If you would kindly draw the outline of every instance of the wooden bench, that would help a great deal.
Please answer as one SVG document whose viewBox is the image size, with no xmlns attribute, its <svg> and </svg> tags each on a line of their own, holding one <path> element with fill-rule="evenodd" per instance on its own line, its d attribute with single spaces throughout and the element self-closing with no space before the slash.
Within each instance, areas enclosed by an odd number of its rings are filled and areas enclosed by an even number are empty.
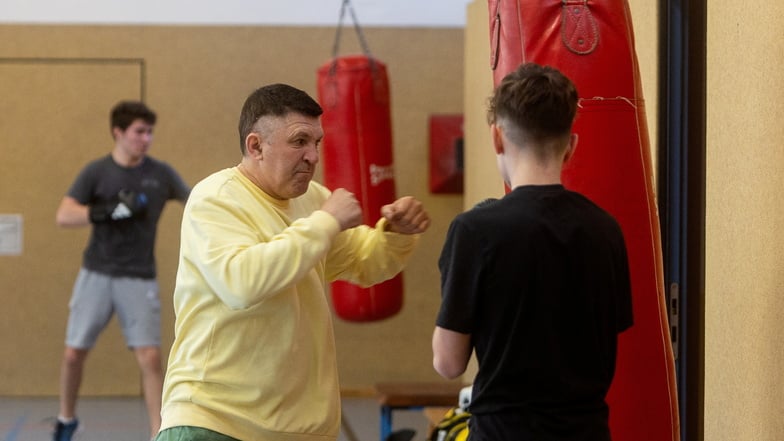
<svg viewBox="0 0 784 441">
<path fill-rule="evenodd" d="M 380 440 L 385 441 L 392 432 L 392 412 L 397 409 L 422 409 L 428 407 L 451 408 L 459 405 L 459 392 L 465 385 L 460 383 L 448 382 L 385 382 L 375 384 L 376 395 L 380 405 L 381 420 L 380 429 Z"/>
</svg>

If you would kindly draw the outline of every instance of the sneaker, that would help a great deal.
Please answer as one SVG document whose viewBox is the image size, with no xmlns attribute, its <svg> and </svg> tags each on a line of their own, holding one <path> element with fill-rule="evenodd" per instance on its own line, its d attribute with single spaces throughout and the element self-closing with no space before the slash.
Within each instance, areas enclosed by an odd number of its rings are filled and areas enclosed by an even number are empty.
<svg viewBox="0 0 784 441">
<path fill-rule="evenodd" d="M 75 419 L 69 423 L 64 423 L 58 420 L 56 422 L 54 434 L 53 441 L 71 441 L 73 436 L 76 431 L 79 424 L 78 420 Z"/>
</svg>

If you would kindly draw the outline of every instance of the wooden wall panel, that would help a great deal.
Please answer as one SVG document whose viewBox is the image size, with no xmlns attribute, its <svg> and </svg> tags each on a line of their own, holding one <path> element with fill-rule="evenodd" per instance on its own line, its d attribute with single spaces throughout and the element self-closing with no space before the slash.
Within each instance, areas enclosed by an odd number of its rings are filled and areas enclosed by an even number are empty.
<svg viewBox="0 0 784 441">
<path fill-rule="evenodd" d="M 23 254 L 17 257 L 5 256 L 0 267 L 4 307 L 0 321 L 2 354 L 14 354 L 0 365 L 0 379 L 27 377 L 29 381 L 8 381 L 5 392 L 16 394 L 27 393 L 36 394 L 57 389 L 57 375 L 51 375 L 53 366 L 58 366 L 57 358 L 62 352 L 68 300 L 87 234 L 87 229 L 59 230 L 54 223 L 54 211 L 82 164 L 95 157 L 106 154 L 112 145 L 109 129 L 108 109 L 118 97 L 139 98 L 140 78 L 138 63 L 96 63 L 71 59 L 31 59 L 0 59 L 0 141 L 0 157 L 3 165 L 0 177 L 0 210 L 5 214 L 21 214 L 23 218 Z M 133 383 L 116 384 L 111 378 L 136 375 L 130 356 L 118 357 L 107 348 L 124 346 L 116 325 L 101 341 L 93 355 L 101 369 L 111 372 L 112 376 L 88 375 L 84 384 L 85 393 L 97 393 L 119 387 L 123 393 L 139 391 Z"/>
<path fill-rule="evenodd" d="M 784 111 L 784 90 L 781 73 L 784 68 L 784 42 L 781 38 L 781 18 L 784 13 L 784 3 L 754 1 L 741 5 L 725 0 L 707 2 L 706 152 L 705 248 L 704 411 L 704 439 L 712 441 L 740 440 L 771 441 L 784 439 L 784 422 L 779 411 L 784 407 L 784 378 L 782 374 L 784 330 L 781 314 L 784 309 L 784 270 L 784 238 L 781 234 L 784 209 L 780 199 L 784 180 L 784 126 L 781 122 Z"/>
</svg>

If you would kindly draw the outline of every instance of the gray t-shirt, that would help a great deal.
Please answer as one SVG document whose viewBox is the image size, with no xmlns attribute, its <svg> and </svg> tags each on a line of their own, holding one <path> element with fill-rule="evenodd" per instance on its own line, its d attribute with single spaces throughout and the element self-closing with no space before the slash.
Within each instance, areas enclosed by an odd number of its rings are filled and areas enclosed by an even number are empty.
<svg viewBox="0 0 784 441">
<path fill-rule="evenodd" d="M 89 205 L 113 203 L 118 201 L 117 195 L 122 189 L 146 194 L 148 202 L 146 215 L 142 217 L 93 224 L 89 241 L 83 256 L 83 266 L 88 269 L 113 276 L 124 276 L 146 278 L 156 278 L 156 267 L 154 253 L 157 225 L 165 203 L 172 198 L 182 201 L 187 199 L 190 189 L 172 167 L 161 161 L 147 157 L 137 166 L 129 168 L 120 166 L 112 158 L 110 154 L 88 164 L 77 177 L 67 194 L 83 204 Z"/>
</svg>

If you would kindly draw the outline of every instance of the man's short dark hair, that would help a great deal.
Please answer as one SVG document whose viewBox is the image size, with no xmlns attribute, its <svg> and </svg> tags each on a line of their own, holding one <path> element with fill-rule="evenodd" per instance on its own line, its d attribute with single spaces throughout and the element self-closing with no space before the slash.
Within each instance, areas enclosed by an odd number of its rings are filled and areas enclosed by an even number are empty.
<svg viewBox="0 0 784 441">
<path fill-rule="evenodd" d="M 253 127 L 261 117 L 270 115 L 281 117 L 293 112 L 312 117 L 319 117 L 323 112 L 321 106 L 305 92 L 289 85 L 277 83 L 261 87 L 252 93 L 246 100 L 242 108 L 238 126 L 240 139 L 241 151 L 245 155 L 245 140 L 248 135 L 253 132 Z"/>
<path fill-rule="evenodd" d="M 112 108 L 110 115 L 110 129 L 117 127 L 124 131 L 136 120 L 140 119 L 150 125 L 154 125 L 157 119 L 156 114 L 142 102 L 138 101 L 121 101 Z"/>
<path fill-rule="evenodd" d="M 526 62 L 502 79 L 490 99 L 488 111 L 488 122 L 503 126 L 505 124 L 515 126 L 506 128 L 512 133 L 522 131 L 524 136 L 536 142 L 570 135 L 577 108 L 578 94 L 572 81 L 555 68 Z"/>
</svg>

